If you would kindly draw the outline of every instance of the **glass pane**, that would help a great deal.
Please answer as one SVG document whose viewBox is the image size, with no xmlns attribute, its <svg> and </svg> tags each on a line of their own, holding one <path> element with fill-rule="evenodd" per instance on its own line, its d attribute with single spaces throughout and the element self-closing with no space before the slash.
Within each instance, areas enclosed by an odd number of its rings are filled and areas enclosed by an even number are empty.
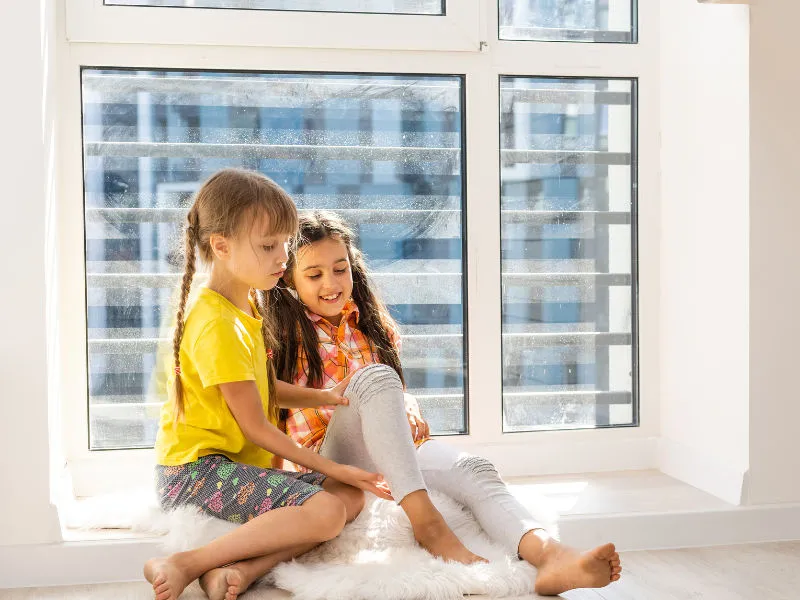
<svg viewBox="0 0 800 600">
<path fill-rule="evenodd" d="M 182 270 L 179 233 L 194 191 L 214 170 L 233 166 L 258 170 L 270 176 L 291 193 L 300 208 L 335 209 L 353 224 L 382 293 L 404 336 L 402 359 L 409 391 L 418 395 L 424 412 L 436 433 L 460 433 L 465 431 L 462 264 L 462 81 L 460 77 L 263 74 L 106 70 L 83 70 L 83 110 L 91 448 L 147 447 L 154 442 L 158 409 L 163 400 L 156 385 L 163 376 L 159 341 L 169 338 L 174 312 L 173 295 Z"/>
<path fill-rule="evenodd" d="M 500 39 L 507 40 L 538 41 L 613 42 L 622 43 L 636 42 L 635 0 L 499 0 Z"/>
<path fill-rule="evenodd" d="M 318 12 L 370 13 L 430 15 L 444 15 L 444 0 L 104 0 L 105 5 L 167 7 L 244 9 Z"/>
<path fill-rule="evenodd" d="M 502 77 L 501 82 L 501 154 L 503 378 L 504 432 L 631 425 L 636 423 L 636 325 L 635 228 L 634 167 L 636 163 L 632 112 L 635 106 L 635 81 L 627 80 Z"/>
</svg>

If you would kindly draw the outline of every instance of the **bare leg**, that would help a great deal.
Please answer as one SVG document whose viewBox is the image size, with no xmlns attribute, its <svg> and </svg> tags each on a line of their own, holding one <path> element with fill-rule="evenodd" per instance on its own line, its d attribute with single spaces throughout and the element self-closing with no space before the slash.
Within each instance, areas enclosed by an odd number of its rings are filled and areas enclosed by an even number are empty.
<svg viewBox="0 0 800 600">
<path fill-rule="evenodd" d="M 347 516 L 345 506 L 337 497 L 324 491 L 314 495 L 302 505 L 275 509 L 261 515 L 221 537 L 200 548 L 174 554 L 166 558 L 152 559 L 145 564 L 144 573 L 147 580 L 152 584 L 157 600 L 176 600 L 188 584 L 213 569 L 243 560 L 287 551 L 300 546 L 312 546 L 331 539 L 341 532 Z"/>
<path fill-rule="evenodd" d="M 432 554 L 437 557 L 466 564 L 470 564 L 478 562 L 487 562 L 483 558 L 469 551 L 460 541 L 447 524 L 441 514 L 432 503 L 427 490 L 418 490 L 407 495 L 400 503 L 411 523 L 416 541 Z"/>
<path fill-rule="evenodd" d="M 235 563 L 231 565 L 213 569 L 201 576 L 200 581 L 201 586 L 210 600 L 237 600 L 238 596 L 242 594 L 256 581 L 265 575 L 281 562 L 289 560 L 305 553 L 318 545 L 313 543 L 289 548 L 284 551 Z M 361 490 L 329 478 L 323 482 L 322 487 L 328 492 L 340 499 L 345 507 L 347 515 L 346 519 L 349 523 L 356 518 L 364 506 L 364 494 Z"/>
<path fill-rule="evenodd" d="M 622 569 L 619 556 L 613 544 L 606 544 L 589 551 L 581 553 L 552 539 L 544 530 L 539 529 L 528 532 L 520 541 L 519 553 L 522 558 L 537 568 L 538 572 L 535 584 L 536 593 L 542 595 L 557 595 L 572 589 L 583 588 L 600 588 L 620 579 Z"/>
<path fill-rule="evenodd" d="M 322 484 L 323 489 L 338 498 L 344 504 L 346 511 L 346 522 L 350 523 L 360 514 L 365 504 L 365 493 L 359 489 L 330 478 L 326 478 Z"/>
<path fill-rule="evenodd" d="M 200 577 L 200 585 L 210 600 L 237 600 L 240 594 L 244 594 L 253 583 L 265 575 L 280 563 L 304 554 L 319 544 L 309 544 L 307 545 L 299 546 L 265 556 L 238 562 L 228 566 L 213 569 Z"/>
</svg>

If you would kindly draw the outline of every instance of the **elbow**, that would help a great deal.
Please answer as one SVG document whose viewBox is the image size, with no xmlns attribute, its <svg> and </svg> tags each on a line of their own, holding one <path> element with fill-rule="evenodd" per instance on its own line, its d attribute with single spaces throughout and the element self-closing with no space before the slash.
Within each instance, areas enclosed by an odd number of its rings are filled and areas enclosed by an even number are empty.
<svg viewBox="0 0 800 600">
<path fill-rule="evenodd" d="M 256 445 L 263 446 L 266 436 L 268 428 L 266 422 L 261 423 L 244 425 L 239 424 L 242 433 L 246 440 Z"/>
</svg>

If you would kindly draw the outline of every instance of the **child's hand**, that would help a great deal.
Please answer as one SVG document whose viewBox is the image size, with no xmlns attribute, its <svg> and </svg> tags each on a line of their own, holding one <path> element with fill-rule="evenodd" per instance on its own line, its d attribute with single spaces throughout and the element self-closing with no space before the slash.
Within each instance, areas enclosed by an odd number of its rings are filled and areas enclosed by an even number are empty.
<svg viewBox="0 0 800 600">
<path fill-rule="evenodd" d="M 388 485 L 381 475 L 369 472 L 353 466 L 347 465 L 339 465 L 339 468 L 333 477 L 342 482 L 371 493 L 380 498 L 388 500 L 393 500 Z"/>
<path fill-rule="evenodd" d="M 405 405 L 407 418 L 410 426 L 413 439 L 415 443 L 421 440 L 428 438 L 430 434 L 429 426 L 421 415 L 415 396 L 405 393 Z"/>
<path fill-rule="evenodd" d="M 411 430 L 413 439 L 415 443 L 428 437 L 430 432 L 428 423 L 417 413 L 411 411 L 407 411 L 407 416 Z"/>
<path fill-rule="evenodd" d="M 328 406 L 349 405 L 349 400 L 344 397 L 344 393 L 355 371 L 354 371 L 349 374 L 339 383 L 335 387 L 322 390 L 324 400 L 319 404 L 322 406 Z"/>
</svg>

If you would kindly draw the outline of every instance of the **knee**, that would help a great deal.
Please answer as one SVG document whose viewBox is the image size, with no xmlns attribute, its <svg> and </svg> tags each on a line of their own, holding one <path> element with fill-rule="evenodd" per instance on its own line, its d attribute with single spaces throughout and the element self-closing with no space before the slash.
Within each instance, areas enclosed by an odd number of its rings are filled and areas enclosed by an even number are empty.
<svg viewBox="0 0 800 600">
<path fill-rule="evenodd" d="M 482 457 L 470 455 L 463 455 L 458 458 L 453 467 L 461 476 L 473 480 L 479 480 L 483 481 L 494 480 L 500 481 L 499 473 L 493 463 L 487 459 Z"/>
<path fill-rule="evenodd" d="M 335 495 L 323 491 L 314 495 L 306 505 L 309 511 L 309 519 L 313 525 L 313 529 L 320 542 L 328 541 L 339 535 L 345 526 L 347 519 L 347 509 L 345 503 Z"/>
<path fill-rule="evenodd" d="M 399 392 L 401 399 L 403 391 L 402 383 L 396 371 L 387 365 L 381 364 L 372 364 L 358 370 L 353 376 L 346 390 L 345 394 L 352 402 L 358 402 L 364 399 L 371 397 L 380 392 L 389 392 L 394 391 Z"/>
</svg>

